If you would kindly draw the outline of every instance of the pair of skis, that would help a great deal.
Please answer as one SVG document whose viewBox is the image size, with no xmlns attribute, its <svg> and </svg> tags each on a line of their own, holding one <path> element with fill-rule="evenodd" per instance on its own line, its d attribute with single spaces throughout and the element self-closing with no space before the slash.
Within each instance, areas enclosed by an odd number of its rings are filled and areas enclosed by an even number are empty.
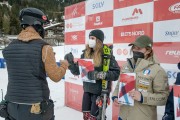
<svg viewBox="0 0 180 120">
<path fill-rule="evenodd" d="M 99 109 L 99 113 L 97 117 L 97 120 L 106 120 L 106 111 L 107 105 L 111 104 L 110 103 L 110 100 L 107 94 L 108 94 L 108 88 L 107 90 L 108 85 L 108 81 L 106 80 L 102 80 L 102 91 L 101 96 L 98 97 L 96 101 L 97 106 L 98 104 Z M 111 49 L 113 48 L 111 48 L 106 45 L 104 45 L 103 48 L 103 72 L 107 72 L 109 69 L 111 54 Z"/>
</svg>

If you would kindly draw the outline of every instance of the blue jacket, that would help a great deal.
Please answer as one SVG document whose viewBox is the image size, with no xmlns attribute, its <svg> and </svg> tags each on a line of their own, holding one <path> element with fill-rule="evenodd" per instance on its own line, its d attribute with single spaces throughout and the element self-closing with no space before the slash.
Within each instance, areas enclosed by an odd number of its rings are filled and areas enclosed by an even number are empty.
<svg viewBox="0 0 180 120">
<path fill-rule="evenodd" d="M 165 108 L 165 112 L 163 117 L 162 120 L 174 120 L 174 101 L 173 97 L 174 99 L 173 93 L 173 89 L 172 89 L 169 95 Z M 180 72 L 178 72 L 177 77 L 175 83 L 175 85 L 180 85 Z M 178 68 L 180 69 L 180 61 L 178 64 Z"/>
</svg>

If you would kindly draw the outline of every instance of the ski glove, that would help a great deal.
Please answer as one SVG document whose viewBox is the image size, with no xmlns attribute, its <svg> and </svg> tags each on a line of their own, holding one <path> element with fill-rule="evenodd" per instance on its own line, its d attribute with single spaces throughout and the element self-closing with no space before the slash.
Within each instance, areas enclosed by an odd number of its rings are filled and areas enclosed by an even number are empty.
<svg viewBox="0 0 180 120">
<path fill-rule="evenodd" d="M 73 64 L 74 64 L 74 57 L 72 53 L 71 52 L 67 54 L 64 56 L 65 61 L 66 59 L 70 65 Z"/>
<path fill-rule="evenodd" d="M 105 79 L 106 77 L 106 72 L 101 71 L 103 72 L 91 71 L 89 71 L 87 75 L 88 79 L 91 80 L 96 80 Z"/>
<path fill-rule="evenodd" d="M 0 117 L 7 118 L 8 117 L 7 106 L 7 101 L 4 101 L 4 100 L 0 102 Z"/>
</svg>

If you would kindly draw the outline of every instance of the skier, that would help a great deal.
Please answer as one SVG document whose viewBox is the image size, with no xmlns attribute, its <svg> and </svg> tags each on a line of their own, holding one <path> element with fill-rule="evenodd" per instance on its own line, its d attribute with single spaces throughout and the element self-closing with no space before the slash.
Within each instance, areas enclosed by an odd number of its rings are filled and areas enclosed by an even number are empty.
<svg viewBox="0 0 180 120">
<path fill-rule="evenodd" d="M 83 50 L 83 54 L 81 55 L 81 59 L 93 59 L 95 68 L 94 69 L 96 70 L 92 71 L 89 71 L 87 74 L 88 79 L 91 80 L 96 80 L 96 83 L 84 82 L 83 83 L 84 94 L 83 95 L 82 105 L 83 119 L 86 120 L 96 120 L 98 115 L 98 105 L 96 104 L 97 96 L 98 98 L 101 94 L 102 90 L 102 81 L 104 78 L 107 82 L 108 80 L 108 93 L 109 95 L 111 85 L 111 81 L 113 81 L 118 80 L 118 79 L 120 72 L 120 68 L 117 63 L 114 56 L 112 54 L 110 60 L 109 71 L 105 72 L 103 72 L 103 48 L 104 35 L 103 31 L 102 31 L 98 29 L 94 29 L 96 30 L 92 30 L 89 34 L 89 40 L 85 50 Z M 74 63 L 73 59 L 74 59 L 73 55 L 70 53 L 69 53 L 65 55 L 65 59 L 67 59 L 70 65 L 69 68 L 72 74 L 77 75 L 79 75 L 79 67 L 78 63 Z"/>
<path fill-rule="evenodd" d="M 7 110 L 8 116 L 7 120 L 54 120 L 54 103 L 49 97 L 50 92 L 46 78 L 46 72 L 52 81 L 56 82 L 60 81 L 65 74 L 67 69 L 69 65 L 66 60 L 60 61 L 61 65 L 59 68 L 56 63 L 55 58 L 52 47 L 43 40 L 45 33 L 43 26 L 45 24 L 49 21 L 46 16 L 41 10 L 34 8 L 25 8 L 20 11 L 19 17 L 22 30 L 16 39 L 11 42 L 3 51 L 3 55 L 5 59 L 7 64 L 8 78 L 8 82 L 7 93 L 5 99 L 7 102 L 7 109 L 3 107 L 3 110 Z M 1 117 L 4 112 L 6 111 L 2 111 L 2 115 L 0 112 Z"/>
<path fill-rule="evenodd" d="M 134 106 L 122 105 L 119 104 L 118 100 L 119 84 L 119 80 L 118 82 L 115 89 L 113 94 L 112 97 L 114 104 L 120 107 L 119 117 L 118 120 L 157 120 L 157 106 L 165 105 L 169 92 L 168 78 L 166 73 L 164 70 L 159 64 L 155 58 L 154 55 L 152 47 L 153 45 L 152 39 L 148 36 L 144 35 L 137 37 L 137 39 L 132 43 L 128 45 L 131 46 L 131 50 L 133 53 L 133 57 L 129 59 L 127 59 L 127 63 L 123 66 L 122 71 L 122 73 L 136 73 L 136 81 L 135 90 L 129 92 L 129 96 L 133 98 L 134 100 Z"/>
</svg>

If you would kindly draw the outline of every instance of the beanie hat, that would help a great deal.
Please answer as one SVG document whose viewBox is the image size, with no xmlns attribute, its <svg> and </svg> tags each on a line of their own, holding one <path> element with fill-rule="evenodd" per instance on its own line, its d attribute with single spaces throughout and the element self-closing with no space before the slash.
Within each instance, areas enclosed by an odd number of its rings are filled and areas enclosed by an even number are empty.
<svg viewBox="0 0 180 120">
<path fill-rule="evenodd" d="M 89 37 L 92 36 L 94 36 L 98 39 L 103 43 L 104 39 L 104 34 L 102 30 L 96 29 L 94 30 L 93 30 L 89 33 Z"/>
<path fill-rule="evenodd" d="M 135 41 L 135 42 L 130 43 L 129 46 L 135 45 L 136 46 L 141 47 L 139 48 L 152 47 L 153 46 L 153 42 L 151 38 L 150 37 L 146 35 L 142 35 L 142 36 L 137 37 Z"/>
</svg>

